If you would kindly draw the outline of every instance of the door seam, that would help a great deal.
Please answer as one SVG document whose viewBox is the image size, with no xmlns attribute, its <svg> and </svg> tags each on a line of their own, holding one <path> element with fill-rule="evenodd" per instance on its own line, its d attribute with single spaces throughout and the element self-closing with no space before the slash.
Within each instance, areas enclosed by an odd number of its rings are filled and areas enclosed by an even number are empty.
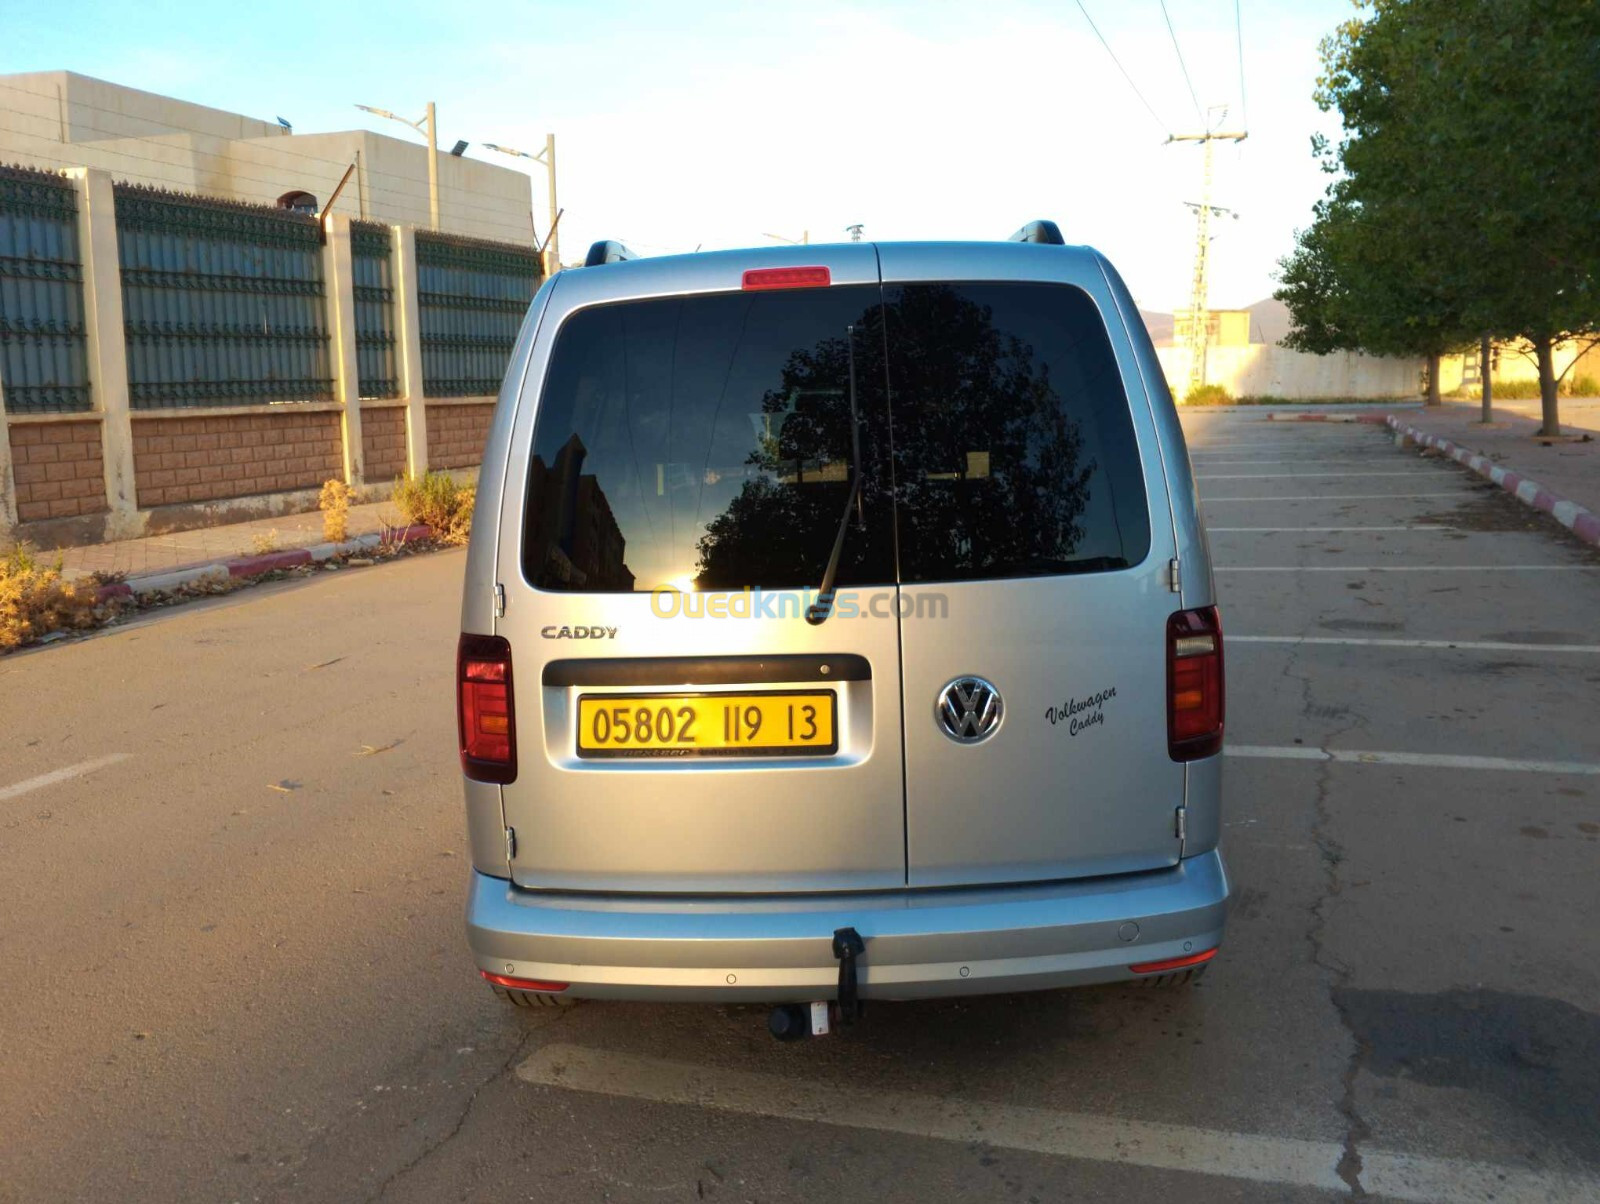
<svg viewBox="0 0 1600 1204">
<path fill-rule="evenodd" d="M 889 316 L 879 248 L 875 242 L 873 248 L 879 275 L 881 327 L 885 393 L 885 411 L 889 445 L 887 458 L 890 484 L 892 550 L 894 565 L 895 620 L 898 688 L 901 722 L 900 760 L 901 766 L 902 842 L 902 875 L 904 885 L 909 889 L 909 788 L 907 759 L 908 717 L 903 642 L 904 615 L 900 603 L 902 595 L 898 509 L 899 502 L 892 388 L 889 367 L 890 344 L 888 336 Z"/>
</svg>

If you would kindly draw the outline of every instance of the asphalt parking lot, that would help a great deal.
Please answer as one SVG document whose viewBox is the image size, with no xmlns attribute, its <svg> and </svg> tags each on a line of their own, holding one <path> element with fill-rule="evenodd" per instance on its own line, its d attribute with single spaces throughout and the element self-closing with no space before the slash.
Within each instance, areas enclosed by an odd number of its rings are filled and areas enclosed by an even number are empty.
<svg viewBox="0 0 1600 1204">
<path fill-rule="evenodd" d="M 503 1009 L 475 979 L 460 930 L 465 861 L 449 691 L 461 554 L 451 553 L 248 591 L 0 662 L 0 1041 L 0 1200 L 232 1201 L 1078 1199 L 1600 1201 L 1600 976 L 1593 913 L 1600 856 L 1600 556 L 1455 465 L 1396 449 L 1381 427 L 1267 423 L 1248 413 L 1186 418 L 1216 564 L 1227 641 L 1229 708 L 1225 852 L 1236 888 L 1227 945 L 1198 987 L 1170 992 L 1130 987 L 875 1007 L 857 1029 L 797 1046 L 773 1043 L 756 1008 L 595 1004 L 525 1013 Z"/>
</svg>

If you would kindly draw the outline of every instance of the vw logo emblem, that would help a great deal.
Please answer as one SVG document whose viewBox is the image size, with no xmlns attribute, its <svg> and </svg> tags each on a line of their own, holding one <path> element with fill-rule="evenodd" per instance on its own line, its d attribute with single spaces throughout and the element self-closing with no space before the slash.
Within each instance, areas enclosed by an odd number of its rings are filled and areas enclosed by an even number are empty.
<svg viewBox="0 0 1600 1204">
<path fill-rule="evenodd" d="M 945 734 L 959 743 L 972 744 L 985 740 L 997 730 L 1003 718 L 1003 707 L 1000 695 L 994 685 L 983 678 L 970 676 L 954 679 L 940 691 L 935 708 L 938 721 Z"/>
</svg>

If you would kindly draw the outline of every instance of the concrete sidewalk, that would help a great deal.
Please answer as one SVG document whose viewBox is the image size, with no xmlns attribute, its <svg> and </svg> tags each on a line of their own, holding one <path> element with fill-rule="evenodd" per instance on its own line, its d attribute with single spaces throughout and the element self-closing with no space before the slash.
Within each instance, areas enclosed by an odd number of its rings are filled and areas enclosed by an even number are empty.
<svg viewBox="0 0 1600 1204">
<path fill-rule="evenodd" d="M 321 512 L 314 511 L 133 539 L 62 549 L 63 571 L 68 578 L 97 572 L 122 574 L 131 578 L 169 573 L 191 567 L 271 551 L 305 548 L 324 542 Z M 350 538 L 376 533 L 387 527 L 405 527 L 409 521 L 391 500 L 350 507 L 347 532 Z M 45 553 L 45 560 L 52 560 L 57 553 Z"/>
<path fill-rule="evenodd" d="M 1494 406 L 1495 423 L 1487 428 L 1479 422 L 1480 408 L 1476 403 L 1455 402 L 1397 415 L 1402 422 L 1476 453 L 1505 468 L 1590 511 L 1600 514 L 1600 400 L 1561 400 L 1562 440 L 1548 440 L 1537 437 L 1539 402 L 1510 402 Z M 1594 436 L 1590 442 L 1580 441 L 1585 433 Z"/>
</svg>

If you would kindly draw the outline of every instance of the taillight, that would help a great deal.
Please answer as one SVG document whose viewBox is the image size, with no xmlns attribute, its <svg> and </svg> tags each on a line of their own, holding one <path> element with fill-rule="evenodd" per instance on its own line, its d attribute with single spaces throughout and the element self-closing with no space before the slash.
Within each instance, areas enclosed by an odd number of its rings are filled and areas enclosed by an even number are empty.
<svg viewBox="0 0 1600 1204">
<path fill-rule="evenodd" d="M 471 779 L 503 784 L 516 780 L 516 749 L 510 647 L 504 638 L 463 633 L 458 644 L 457 674 L 459 743 L 463 772 Z"/>
<path fill-rule="evenodd" d="M 1215 606 L 1177 612 L 1169 617 L 1167 628 L 1169 756 L 1175 761 L 1187 761 L 1213 755 L 1222 748 L 1224 720 L 1224 682 L 1222 634 L 1219 615 Z"/>
<path fill-rule="evenodd" d="M 1191 955 L 1162 960 L 1130 965 L 1128 970 L 1141 974 L 1166 972 L 1203 964 L 1213 959 L 1218 951 L 1217 947 Z"/>
<path fill-rule="evenodd" d="M 526 979 L 494 973 L 480 969 L 480 976 L 489 983 L 509 989 L 520 990 L 544 994 L 555 994 L 565 991 L 570 984 L 557 982 Z"/>
<path fill-rule="evenodd" d="M 744 290 L 778 289 L 829 286 L 831 282 L 831 273 L 827 265 L 746 270 L 743 274 L 742 285 Z"/>
</svg>

